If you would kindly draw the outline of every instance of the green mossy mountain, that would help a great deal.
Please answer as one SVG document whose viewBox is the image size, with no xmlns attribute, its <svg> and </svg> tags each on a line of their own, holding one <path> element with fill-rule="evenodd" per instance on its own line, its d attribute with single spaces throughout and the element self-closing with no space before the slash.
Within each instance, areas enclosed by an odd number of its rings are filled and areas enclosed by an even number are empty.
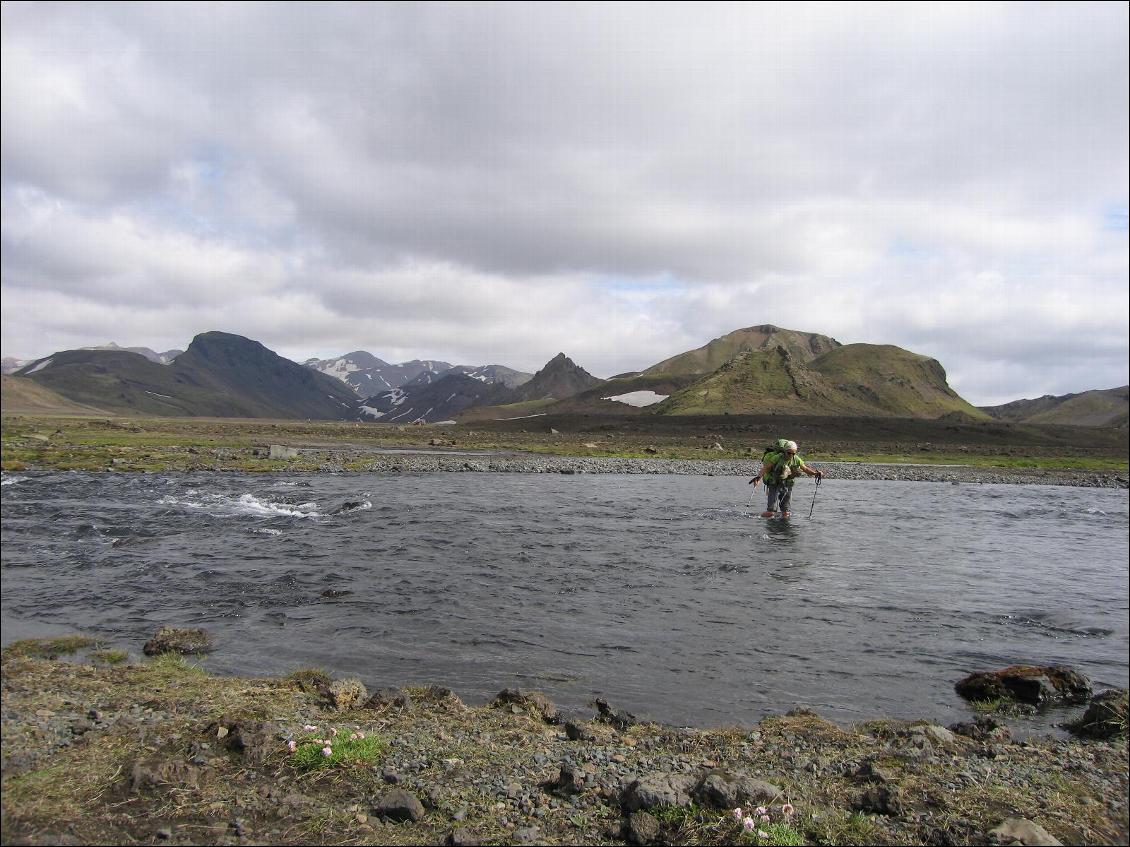
<svg viewBox="0 0 1130 847">
<path fill-rule="evenodd" d="M 781 345 L 771 350 L 742 350 L 715 372 L 677 392 L 653 408 L 655 414 L 671 415 L 764 413 L 819 416 L 844 415 L 931 418 L 953 415 L 974 420 L 987 420 L 988 416 L 961 398 L 948 385 L 943 367 L 935 360 L 889 345 L 852 344 L 835 346 L 821 355 L 804 362 Z"/>
<path fill-rule="evenodd" d="M 188 349 L 169 365 L 156 364 L 139 354 L 120 350 L 72 350 L 53 354 L 18 371 L 16 377 L 29 379 L 73 402 L 97 407 L 111 413 L 175 416 L 301 418 L 336 420 L 353 417 L 357 400 L 352 391 L 341 382 L 278 356 L 257 342 L 239 336 L 218 332 L 198 334 Z"/>
<path fill-rule="evenodd" d="M 830 336 L 785 329 L 769 324 L 765 324 L 737 330 L 715 339 L 702 347 L 688 351 L 662 361 L 644 370 L 641 375 L 651 377 L 667 377 L 689 375 L 706 375 L 716 371 L 743 351 L 762 352 L 783 348 L 797 361 L 808 362 L 842 345 Z"/>
<path fill-rule="evenodd" d="M 1024 399 L 997 406 L 979 408 L 995 419 L 1021 423 L 1060 424 L 1081 426 L 1127 428 L 1130 408 L 1130 385 L 1117 388 L 1056 396 L 1048 395 L 1033 400 Z"/>
</svg>

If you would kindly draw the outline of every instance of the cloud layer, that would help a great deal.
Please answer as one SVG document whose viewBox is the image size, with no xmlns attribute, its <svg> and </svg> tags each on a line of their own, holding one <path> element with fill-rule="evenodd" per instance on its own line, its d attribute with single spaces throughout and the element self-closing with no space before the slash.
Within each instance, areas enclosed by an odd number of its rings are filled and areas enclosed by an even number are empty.
<svg viewBox="0 0 1130 847">
<path fill-rule="evenodd" d="M 958 392 L 978 404 L 1127 383 L 1128 16 L 1125 4 L 760 5 L 514 4 L 4 4 L 2 61 L 3 353 L 27 357 L 109 340 L 167 350 L 210 328 L 245 334 L 295 359 L 366 349 L 387 360 L 422 357 L 536 369 L 560 350 L 600 376 L 638 369 L 739 327 L 767 323 L 833 335 L 843 342 L 893 343 L 941 360 Z"/>
</svg>

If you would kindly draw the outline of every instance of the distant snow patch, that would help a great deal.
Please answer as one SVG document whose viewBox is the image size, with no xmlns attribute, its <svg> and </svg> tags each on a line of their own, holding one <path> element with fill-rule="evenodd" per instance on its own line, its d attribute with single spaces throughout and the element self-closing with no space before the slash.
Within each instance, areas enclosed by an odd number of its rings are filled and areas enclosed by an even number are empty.
<svg viewBox="0 0 1130 847">
<path fill-rule="evenodd" d="M 532 418 L 544 416 L 548 413 L 535 413 L 529 415 L 513 417 L 509 418 L 504 418 L 494 419 L 499 421 L 512 420 L 516 420 Z"/>
<path fill-rule="evenodd" d="M 661 395 L 649 390 L 645 390 L 626 393 L 621 395 L 606 397 L 601 399 L 624 403 L 636 407 L 643 407 L 656 404 L 666 399 L 671 395 Z"/>
<path fill-rule="evenodd" d="M 375 408 L 362 405 L 360 407 L 360 411 L 364 414 L 377 418 L 383 417 L 385 413 Z"/>
<path fill-rule="evenodd" d="M 49 357 L 38 364 L 27 372 L 27 375 L 37 372 L 43 369 L 52 363 L 54 357 Z"/>
<path fill-rule="evenodd" d="M 149 394 L 156 397 L 172 400 L 176 399 L 171 396 L 151 391 L 145 390 L 145 393 Z"/>
</svg>

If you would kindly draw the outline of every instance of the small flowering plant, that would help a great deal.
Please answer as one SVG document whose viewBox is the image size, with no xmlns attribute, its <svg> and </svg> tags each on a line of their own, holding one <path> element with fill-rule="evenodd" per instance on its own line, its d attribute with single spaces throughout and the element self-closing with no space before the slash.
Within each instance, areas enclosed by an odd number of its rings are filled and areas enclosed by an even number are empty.
<svg viewBox="0 0 1130 847">
<path fill-rule="evenodd" d="M 292 764 L 300 770 L 307 771 L 341 765 L 370 765 L 379 759 L 384 749 L 384 744 L 378 736 L 354 728 L 326 727 L 322 728 L 316 725 L 307 724 L 285 742 Z"/>
<path fill-rule="evenodd" d="M 792 826 L 795 809 L 789 802 L 782 805 L 739 807 L 732 809 L 722 820 L 721 825 L 725 828 L 729 843 L 759 845 L 805 845 L 804 836 Z"/>
</svg>

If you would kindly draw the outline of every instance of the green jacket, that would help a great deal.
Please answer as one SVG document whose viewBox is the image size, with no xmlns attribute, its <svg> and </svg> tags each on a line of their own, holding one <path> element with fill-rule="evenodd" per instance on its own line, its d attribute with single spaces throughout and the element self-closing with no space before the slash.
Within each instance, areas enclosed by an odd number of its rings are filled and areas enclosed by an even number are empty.
<svg viewBox="0 0 1130 847">
<path fill-rule="evenodd" d="M 764 475 L 763 480 L 764 484 L 774 486 L 784 484 L 790 487 L 794 485 L 796 477 L 800 472 L 800 468 L 806 464 L 800 455 L 796 454 L 789 458 L 786 452 L 778 452 L 765 455 L 763 462 L 770 465 L 770 470 Z"/>
</svg>

